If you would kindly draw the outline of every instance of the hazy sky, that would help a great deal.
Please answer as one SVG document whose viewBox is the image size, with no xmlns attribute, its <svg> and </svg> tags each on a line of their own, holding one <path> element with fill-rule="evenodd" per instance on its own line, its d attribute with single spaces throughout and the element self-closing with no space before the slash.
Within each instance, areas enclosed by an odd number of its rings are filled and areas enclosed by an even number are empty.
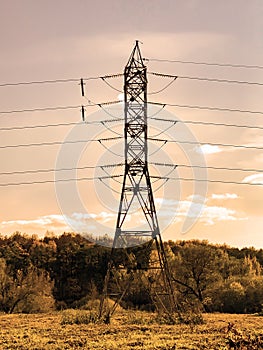
<svg viewBox="0 0 263 350">
<path fill-rule="evenodd" d="M 0 66 L 0 83 L 95 77 L 113 73 L 122 73 L 136 39 L 140 40 L 142 53 L 145 58 L 159 58 L 203 62 L 216 62 L 253 65 L 262 65 L 263 51 L 263 3 L 259 0 L 247 1 L 243 0 L 221 1 L 208 0 L 94 1 L 77 0 L 69 1 L 0 0 L 1 19 L 0 24 L 1 47 Z M 208 182 L 208 190 L 203 184 L 173 181 L 155 193 L 164 238 L 179 239 L 196 238 L 238 246 L 263 246 L 263 186 L 236 185 Z M 48 230 L 59 233 L 71 229 L 63 216 L 71 215 L 70 221 L 74 228 L 92 233 L 114 232 L 118 194 L 110 190 L 99 181 L 81 181 L 76 187 L 64 183 L 56 187 L 52 183 L 12 186 L 1 186 L 0 233 L 10 234 L 17 230 L 23 232 L 43 234 Z M 103 148 L 83 144 L 80 146 L 53 146 L 1 148 L 0 184 L 54 180 L 54 172 L 3 175 L 9 172 L 70 167 L 77 160 L 76 166 L 83 166 L 122 161 L 121 156 L 112 156 Z M 78 106 L 88 103 L 87 99 L 96 102 L 117 100 L 119 93 L 105 84 L 102 80 L 90 80 L 85 83 L 86 99 L 81 98 L 79 82 L 10 86 L 0 86 L 0 112 L 60 106 Z M 61 141 L 67 139 L 91 138 L 100 135 L 114 136 L 110 131 L 104 132 L 91 125 L 51 127 L 18 130 L 14 127 L 81 122 L 81 115 L 78 108 L 72 110 L 0 114 L 0 128 L 14 128 L 14 130 L 0 130 L 1 137 L 0 146 Z M 263 111 L 262 95 L 263 87 L 259 85 L 227 84 L 178 79 L 164 93 L 149 95 L 149 100 L 174 104 L 213 106 L 234 109 Z M 162 153 L 153 155 L 153 162 L 166 158 L 177 164 L 199 164 L 205 161 L 208 167 L 220 167 L 262 170 L 263 155 L 261 150 L 216 146 L 203 146 L 201 155 L 198 146 L 180 147 L 175 144 L 161 148 Z M 263 147 L 263 131 L 258 129 L 206 126 L 178 125 L 159 138 L 196 140 L 205 143 L 231 144 Z M 233 80 L 243 80 L 263 83 L 263 69 L 248 69 L 193 65 L 148 61 L 148 70 L 184 76 L 206 77 Z M 171 107 L 167 107 L 157 114 L 162 118 L 257 126 L 263 127 L 261 114 L 219 112 Z M 207 169 L 208 180 L 263 183 L 263 174 L 258 171 L 245 172 Z M 111 118 L 98 107 L 86 107 L 86 116 L 89 121 Z M 79 177 L 91 177 L 104 174 L 88 169 L 77 172 L 67 172 L 63 174 L 64 178 Z M 170 81 L 149 76 L 149 92 L 159 90 Z M 172 176 L 189 177 L 206 176 L 206 172 L 194 173 L 190 168 L 179 169 Z M 197 224 L 182 234 L 185 222 L 199 213 L 202 208 Z M 168 125 L 153 123 L 151 127 L 153 135 Z M 122 104 L 118 107 L 110 109 L 107 113 L 122 116 Z M 82 204 L 78 207 L 73 200 L 73 190 L 78 191 Z M 108 81 L 118 89 L 122 89 L 122 78 Z M 109 181 L 108 186 L 118 191 L 121 184 Z M 165 174 L 164 170 L 152 168 L 152 172 Z M 121 124 L 115 126 L 115 132 L 122 132 Z M 110 169 L 110 174 L 118 173 L 123 169 Z M 119 143 L 116 148 L 122 156 L 122 147 Z M 159 111 L 150 109 L 150 115 Z M 151 148 L 153 153 L 156 145 L 152 143 Z"/>
</svg>

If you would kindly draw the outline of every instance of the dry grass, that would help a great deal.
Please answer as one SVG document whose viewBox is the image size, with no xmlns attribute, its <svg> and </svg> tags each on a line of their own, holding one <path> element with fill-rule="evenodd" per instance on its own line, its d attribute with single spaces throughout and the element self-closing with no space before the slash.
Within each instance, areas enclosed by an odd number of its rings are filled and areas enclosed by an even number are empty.
<svg viewBox="0 0 263 350">
<path fill-rule="evenodd" d="M 0 314 L 0 327 L 1 331 L 0 342 L 0 350 L 12 349 L 27 350 L 52 350 L 78 349 L 119 350 L 138 349 L 152 350 L 207 349 L 211 350 L 224 349 L 229 349 L 226 341 L 228 324 L 230 322 L 235 324 L 237 328 L 245 334 L 251 334 L 255 332 L 262 332 L 263 326 L 263 317 L 248 315 L 227 315 L 221 314 L 205 315 L 205 324 L 193 326 L 185 325 L 159 325 L 151 321 L 152 315 L 140 312 L 124 312 L 117 314 L 110 325 L 100 324 L 63 324 L 62 320 L 63 314 L 61 313 L 29 315 L 12 315 Z"/>
</svg>

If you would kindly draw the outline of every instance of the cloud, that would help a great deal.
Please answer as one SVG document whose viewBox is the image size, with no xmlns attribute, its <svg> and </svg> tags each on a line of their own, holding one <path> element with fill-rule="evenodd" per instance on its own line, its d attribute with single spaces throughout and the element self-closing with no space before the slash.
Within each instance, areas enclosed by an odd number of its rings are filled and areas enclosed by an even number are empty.
<svg viewBox="0 0 263 350">
<path fill-rule="evenodd" d="M 217 222 L 224 221 L 234 221 L 242 219 L 239 214 L 235 210 L 231 209 L 221 206 L 206 206 L 203 211 L 201 216 L 200 221 L 207 225 L 213 225 Z"/>
<path fill-rule="evenodd" d="M 180 218 L 188 216 L 192 217 L 199 216 L 199 221 L 207 225 L 213 225 L 217 222 L 224 221 L 233 221 L 243 219 L 243 217 L 236 211 L 223 206 L 210 206 L 206 204 L 196 203 L 190 202 L 192 201 L 181 201 L 179 207 L 178 214 Z"/>
<path fill-rule="evenodd" d="M 203 203 L 207 201 L 207 198 L 204 197 L 200 195 L 189 195 L 187 198 L 187 200 L 195 202 Z"/>
<path fill-rule="evenodd" d="M 202 154 L 213 154 L 222 152 L 222 149 L 221 151 L 220 147 L 214 145 L 206 144 L 204 145 L 203 145 L 196 147 L 196 152 Z"/>
<path fill-rule="evenodd" d="M 94 224 L 99 223 L 104 224 L 108 222 L 116 219 L 116 214 L 105 212 L 103 211 L 97 214 L 93 213 L 74 213 L 70 216 L 53 214 L 39 217 L 35 219 L 21 220 L 22 219 L 5 221 L 0 222 L 0 232 L 11 233 L 16 231 L 31 232 L 39 233 L 47 231 L 61 232 L 68 231 L 79 231 L 77 232 L 88 231 L 94 229 Z"/>
<path fill-rule="evenodd" d="M 0 228 L 1 232 L 11 233 L 15 231 L 31 232 L 35 232 L 37 233 L 44 230 L 55 231 L 70 231 L 70 227 L 66 223 L 63 215 L 59 215 L 53 214 L 55 215 L 48 215 L 39 217 L 35 219 L 21 220 L 14 220 L 4 221 L 0 222 Z"/>
<path fill-rule="evenodd" d="M 55 225 L 64 224 L 64 219 L 62 215 L 46 215 L 48 216 L 43 216 L 36 219 L 28 220 L 17 220 L 3 221 L 2 220 L 1 225 L 8 225 L 6 226 L 17 225 L 23 226 L 30 225 L 37 225 L 35 226 L 41 225 L 39 226 L 48 225 Z"/>
<path fill-rule="evenodd" d="M 249 176 L 248 176 L 243 179 L 242 182 L 245 183 L 258 184 L 262 184 L 263 186 L 263 174 L 254 174 Z"/>
<path fill-rule="evenodd" d="M 173 199 L 168 199 L 157 197 L 156 197 L 154 201 L 156 202 L 154 203 L 158 205 L 173 206 L 178 204 L 178 201 Z"/>
<path fill-rule="evenodd" d="M 187 220 L 187 218 L 198 218 L 199 222 L 200 222 L 206 225 L 214 225 L 216 222 L 227 221 L 243 220 L 245 219 L 243 215 L 235 210 L 228 208 L 224 206 L 212 206 L 207 204 L 207 199 L 201 196 L 196 196 L 191 195 L 184 200 L 179 201 L 171 200 L 163 200 L 160 198 L 157 199 L 157 203 L 162 203 L 162 211 L 160 216 L 158 212 L 158 215 L 161 220 L 170 217 L 174 217 L 174 222 L 181 222 Z M 212 198 L 217 199 L 235 199 L 239 197 L 235 194 L 226 193 L 221 195 L 212 195 Z"/>
<path fill-rule="evenodd" d="M 211 199 L 222 200 L 232 199 L 236 199 L 239 198 L 237 194 L 233 193 L 226 193 L 224 194 L 212 194 Z"/>
</svg>

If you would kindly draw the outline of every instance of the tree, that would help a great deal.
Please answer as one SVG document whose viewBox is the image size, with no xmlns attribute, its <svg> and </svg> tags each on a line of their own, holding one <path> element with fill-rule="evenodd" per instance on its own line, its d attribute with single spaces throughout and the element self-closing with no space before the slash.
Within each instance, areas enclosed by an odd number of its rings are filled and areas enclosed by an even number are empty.
<svg viewBox="0 0 263 350">
<path fill-rule="evenodd" d="M 224 286 L 219 292 L 222 305 L 222 311 L 228 313 L 243 313 L 244 311 L 245 295 L 245 289 L 241 283 L 237 281 L 233 280 L 229 280 Z"/>
<path fill-rule="evenodd" d="M 22 270 L 17 270 L 16 276 L 10 276 L 9 269 L 4 259 L 0 259 L 0 309 L 5 312 L 9 313 L 18 312 L 37 312 L 46 311 L 54 306 L 54 301 L 52 293 L 53 285 L 47 273 L 44 271 L 31 266 L 25 274 Z"/>
<path fill-rule="evenodd" d="M 7 267 L 5 259 L 1 258 L 0 259 L 0 310 L 7 312 L 8 310 L 8 304 L 7 306 L 8 297 L 9 293 L 12 288 L 12 281 L 8 274 L 7 269 Z"/>
<path fill-rule="evenodd" d="M 261 266 L 255 257 L 246 256 L 242 259 L 237 259 L 232 256 L 230 256 L 225 265 L 225 269 L 222 274 L 225 278 L 215 287 L 211 294 L 213 307 L 213 311 L 217 311 L 229 313 L 248 313 L 261 312 L 263 305 L 263 279 Z"/>
<path fill-rule="evenodd" d="M 208 241 L 189 241 L 187 242 L 176 242 L 171 248 L 175 256 L 172 265 L 173 280 L 177 283 L 179 292 L 186 298 L 193 297 L 199 301 L 203 307 L 205 311 L 210 311 L 207 298 L 210 297 L 210 291 L 216 283 L 222 279 L 221 273 L 220 272 L 223 267 L 224 255 L 223 251 L 213 246 L 208 245 Z"/>
</svg>

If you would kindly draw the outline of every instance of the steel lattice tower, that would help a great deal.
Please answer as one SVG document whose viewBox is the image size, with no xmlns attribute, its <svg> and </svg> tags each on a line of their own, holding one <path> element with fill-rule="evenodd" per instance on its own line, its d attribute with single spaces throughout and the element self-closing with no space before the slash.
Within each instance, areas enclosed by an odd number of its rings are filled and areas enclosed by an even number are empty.
<svg viewBox="0 0 263 350">
<path fill-rule="evenodd" d="M 174 312 L 178 310 L 174 295 L 171 276 L 159 228 L 148 166 L 148 148 L 147 137 L 148 133 L 147 116 L 147 69 L 143 61 L 137 40 L 124 71 L 124 110 L 125 124 L 124 128 L 125 146 L 125 169 L 115 234 L 109 263 L 105 279 L 103 293 L 100 308 L 100 318 L 105 311 L 110 316 L 132 286 L 138 279 L 143 280 L 148 289 L 156 308 L 161 309 L 165 312 Z M 128 220 L 128 215 L 133 215 L 134 208 L 140 211 L 145 220 L 145 230 L 133 230 L 126 228 Z M 105 300 L 109 297 L 115 300 L 115 305 L 110 309 L 105 310 Z M 138 239 L 145 243 L 139 247 L 132 248 L 135 242 L 138 246 Z M 125 276 L 125 283 L 121 285 L 120 278 Z M 114 293 L 109 291 L 114 283 Z"/>
</svg>

